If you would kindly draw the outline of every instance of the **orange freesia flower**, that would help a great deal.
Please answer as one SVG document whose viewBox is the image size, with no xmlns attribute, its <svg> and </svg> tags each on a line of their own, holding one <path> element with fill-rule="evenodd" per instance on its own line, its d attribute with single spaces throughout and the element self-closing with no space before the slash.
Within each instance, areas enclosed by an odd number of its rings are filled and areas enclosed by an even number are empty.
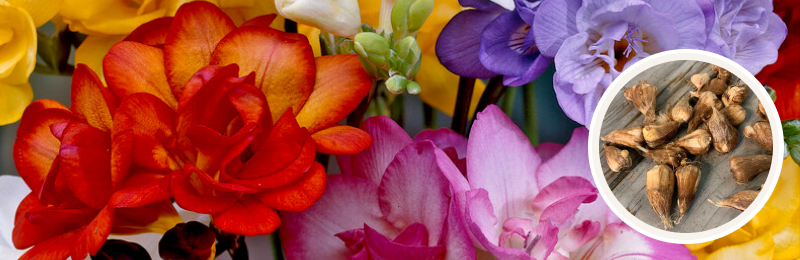
<svg viewBox="0 0 800 260">
<path fill-rule="evenodd" d="M 166 231 L 154 229 L 159 220 L 167 227 L 180 220 L 171 204 L 168 193 L 159 188 L 158 182 L 165 177 L 161 174 L 147 173 L 129 174 L 128 170 L 131 154 L 131 140 L 129 133 L 121 133 L 113 143 L 111 137 L 112 117 L 119 101 L 104 87 L 95 73 L 82 64 L 75 69 L 72 86 L 71 109 L 54 101 L 42 100 L 32 103 L 23 114 L 14 148 L 14 160 L 19 173 L 32 191 L 20 204 L 17 210 L 13 235 L 13 244 L 20 249 L 32 247 L 20 259 L 64 259 L 70 256 L 74 259 L 84 259 L 86 255 L 96 253 L 104 243 L 109 233 L 127 233 L 146 231 Z M 132 198 L 147 202 L 124 204 Z"/>
<path fill-rule="evenodd" d="M 332 154 L 354 154 L 369 146 L 373 142 L 367 133 L 357 128 L 335 124 L 354 109 L 371 88 L 372 80 L 362 68 L 356 55 L 337 55 L 314 58 L 310 45 L 303 35 L 282 32 L 268 27 L 275 15 L 254 18 L 237 28 L 228 16 L 215 6 L 204 2 L 193 2 L 181 6 L 174 17 L 161 18 L 142 25 L 123 41 L 113 46 L 103 61 L 104 74 L 110 89 L 121 101 L 114 120 L 114 133 L 133 132 L 132 168 L 169 173 L 168 187 L 176 202 L 185 209 L 213 215 L 215 225 L 226 232 L 248 235 L 268 234 L 275 230 L 281 222 L 275 210 L 303 211 L 320 197 L 325 185 L 325 169 L 313 160 L 316 152 Z"/>
</svg>

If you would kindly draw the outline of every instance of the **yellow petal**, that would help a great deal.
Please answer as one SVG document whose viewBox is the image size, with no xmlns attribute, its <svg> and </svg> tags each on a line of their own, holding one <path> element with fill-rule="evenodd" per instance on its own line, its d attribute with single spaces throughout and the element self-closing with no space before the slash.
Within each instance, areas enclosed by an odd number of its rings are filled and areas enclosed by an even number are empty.
<svg viewBox="0 0 800 260">
<path fill-rule="evenodd" d="M 21 8 L 27 11 L 33 19 L 34 23 L 37 28 L 41 26 L 54 17 L 59 10 L 63 1 L 64 0 L 5 0 L 10 4 Z"/>
<path fill-rule="evenodd" d="M 710 254 L 707 259 L 710 260 L 728 260 L 737 259 L 760 260 L 758 259 L 768 260 L 772 258 L 774 249 L 774 242 L 771 234 L 764 234 L 755 239 L 743 244 L 724 247 L 717 250 Z"/>
<path fill-rule="evenodd" d="M 274 0 L 208 0 L 211 2 L 219 6 L 232 20 L 238 26 L 250 19 L 263 15 L 274 14 L 278 14 Z M 278 15 L 269 27 L 283 31 L 285 19 L 279 15 Z"/>
<path fill-rule="evenodd" d="M 314 27 L 309 26 L 300 24 L 298 24 L 298 33 L 302 34 L 306 36 L 312 48 L 315 57 L 321 56 L 321 48 L 319 38 L 320 30 Z"/>
<path fill-rule="evenodd" d="M 689 250 L 694 251 L 700 250 L 706 247 L 714 242 L 713 240 L 707 242 L 695 244 L 688 244 L 686 245 Z"/>
<path fill-rule="evenodd" d="M 75 63 L 77 64 L 81 63 L 85 64 L 98 74 L 101 79 L 105 83 L 102 71 L 102 62 L 103 58 L 108 52 L 111 47 L 124 39 L 124 36 L 89 35 L 75 51 Z"/>
<path fill-rule="evenodd" d="M 752 228 L 748 228 L 746 225 L 741 228 L 736 230 L 728 235 L 713 241 L 714 242 L 707 247 L 708 251 L 712 252 L 728 246 L 738 245 L 746 243 L 756 238 L 756 234 L 752 233 Z"/>
<path fill-rule="evenodd" d="M 180 4 L 187 2 L 186 0 L 146 0 L 130 1 L 108 0 L 95 0 L 91 1 L 79 0 L 64 0 L 62 7 L 59 12 L 64 22 L 68 24 L 71 30 L 90 35 L 126 35 L 142 24 L 161 17 L 173 15 L 177 10 Z"/>
<path fill-rule="evenodd" d="M 697 260 L 704 260 L 708 258 L 709 254 L 705 249 L 698 249 L 700 250 L 692 251 L 691 250 L 691 254 L 697 257 Z"/>
<path fill-rule="evenodd" d="M 772 236 L 775 243 L 775 250 L 774 259 L 796 259 L 800 258 L 800 210 L 797 210 L 788 225 L 783 229 Z"/>
<path fill-rule="evenodd" d="M 783 162 L 779 180 L 773 193 L 766 204 L 751 221 L 752 224 L 758 234 L 768 233 L 776 233 L 785 227 L 789 222 L 791 217 L 800 205 L 800 167 L 788 156 Z"/>
<path fill-rule="evenodd" d="M 21 117 L 24 110 L 28 104 L 32 101 L 33 95 L 31 87 L 28 83 L 17 85 L 10 85 L 0 82 L 0 125 L 4 125 L 18 121 Z"/>
<path fill-rule="evenodd" d="M 27 84 L 29 75 L 33 71 L 35 64 L 37 42 L 36 35 L 36 29 L 30 16 L 27 12 L 18 7 L 12 6 L 4 2 L 0 2 L 0 81 L 5 84 L 14 85 Z"/>
</svg>

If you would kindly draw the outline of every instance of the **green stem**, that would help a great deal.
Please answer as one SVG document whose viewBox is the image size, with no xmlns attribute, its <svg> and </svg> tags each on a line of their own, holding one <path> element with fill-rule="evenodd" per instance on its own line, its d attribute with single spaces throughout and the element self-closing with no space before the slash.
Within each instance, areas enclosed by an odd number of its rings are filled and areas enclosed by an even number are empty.
<svg viewBox="0 0 800 260">
<path fill-rule="evenodd" d="M 502 84 L 502 76 L 496 76 L 488 81 L 486 88 L 481 97 L 479 101 L 476 109 L 475 114 L 484 110 L 488 105 L 497 103 L 499 99 L 503 94 L 507 88 L 507 87 Z"/>
<path fill-rule="evenodd" d="M 423 112 L 425 128 L 432 129 L 436 128 L 437 124 L 437 114 L 433 107 L 424 102 L 422 103 L 423 107 Z"/>
<path fill-rule="evenodd" d="M 506 91 L 506 92 L 502 97 L 500 101 L 500 106 L 503 111 L 510 117 L 512 116 L 513 111 L 513 107 L 515 100 L 517 91 L 518 88 L 514 87 Z"/>
<path fill-rule="evenodd" d="M 373 86 L 368 95 L 363 98 L 361 102 L 356 108 L 355 110 L 348 114 L 347 119 L 347 125 L 355 127 L 359 127 L 363 121 L 368 109 L 369 109 L 370 104 L 375 97 L 377 93 L 377 88 L 381 86 L 377 81 L 373 81 Z"/>
<path fill-rule="evenodd" d="M 383 31 L 387 33 L 387 34 L 392 32 L 391 15 L 392 10 L 397 0 L 380 0 L 381 4 L 379 16 L 379 22 L 378 26 L 377 31 Z"/>
<path fill-rule="evenodd" d="M 536 106 L 535 84 L 536 83 L 532 82 L 520 87 L 523 88 L 523 101 L 525 121 L 525 131 L 526 135 L 534 146 L 539 144 L 538 125 L 537 111 Z"/>
<path fill-rule="evenodd" d="M 285 257 L 283 252 L 282 243 L 278 234 L 278 230 L 276 230 L 273 234 L 273 246 L 276 260 L 285 260 Z"/>
<path fill-rule="evenodd" d="M 404 94 L 400 94 L 395 96 L 389 105 L 391 118 L 401 127 L 405 126 L 404 125 Z"/>
<path fill-rule="evenodd" d="M 460 134 L 466 137 L 466 126 L 469 114 L 469 110 L 473 93 L 475 83 L 475 79 L 473 78 L 460 77 L 459 82 L 452 122 L 451 125 L 451 129 Z"/>
</svg>

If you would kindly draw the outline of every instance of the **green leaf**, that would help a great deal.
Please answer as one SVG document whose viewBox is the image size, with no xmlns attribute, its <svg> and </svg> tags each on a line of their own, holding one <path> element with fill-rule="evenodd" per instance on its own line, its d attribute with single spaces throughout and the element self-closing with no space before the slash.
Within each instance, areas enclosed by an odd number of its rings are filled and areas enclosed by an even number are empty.
<svg viewBox="0 0 800 260">
<path fill-rule="evenodd" d="M 795 136 L 800 135 L 800 119 L 795 119 L 793 120 L 786 120 L 782 122 L 784 137 L 787 138 L 791 136 Z"/>
<path fill-rule="evenodd" d="M 788 149 L 792 158 L 795 162 L 796 163 L 800 164 L 800 147 L 794 146 L 792 146 Z"/>
</svg>

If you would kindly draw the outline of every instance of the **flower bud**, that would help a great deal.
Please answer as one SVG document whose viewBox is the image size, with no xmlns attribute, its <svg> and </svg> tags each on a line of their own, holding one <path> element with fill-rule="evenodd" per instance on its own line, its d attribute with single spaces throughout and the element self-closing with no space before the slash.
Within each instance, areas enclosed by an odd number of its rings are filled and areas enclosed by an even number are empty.
<svg viewBox="0 0 800 260">
<path fill-rule="evenodd" d="M 397 53 L 398 58 L 400 62 L 398 70 L 405 74 L 408 77 L 413 77 L 418 71 L 421 64 L 421 51 L 419 47 L 418 43 L 415 38 L 411 36 L 408 36 L 396 43 L 395 50 Z"/>
<path fill-rule="evenodd" d="M 322 30 L 339 36 L 348 37 L 352 36 L 358 33 L 361 27 L 360 12 L 359 6 L 357 0 L 275 0 L 275 5 L 281 16 L 311 26 L 316 27 Z"/>
<path fill-rule="evenodd" d="M 354 49 L 358 55 L 369 60 L 378 66 L 382 66 L 386 64 L 386 58 L 390 53 L 389 43 L 383 36 L 370 32 L 363 32 L 357 34 L 354 38 Z"/>
<path fill-rule="evenodd" d="M 400 94 L 405 90 L 408 83 L 409 82 L 406 77 L 398 74 L 395 75 L 390 77 L 385 83 L 387 88 L 391 93 L 396 94 Z"/>
<path fill-rule="evenodd" d="M 216 237 L 214 231 L 204 224 L 195 221 L 191 221 L 187 223 L 180 223 L 165 233 L 159 242 L 158 250 L 161 257 L 168 260 L 176 259 L 188 259 L 199 260 L 214 259 L 216 250 L 215 245 Z"/>
<path fill-rule="evenodd" d="M 398 0 L 393 7 L 391 15 L 392 28 L 395 33 L 401 36 L 407 36 L 411 35 L 420 29 L 430 13 L 432 12 L 434 5 L 434 0 Z"/>
<path fill-rule="evenodd" d="M 406 90 L 409 94 L 416 95 L 420 93 L 421 91 L 421 87 L 418 82 L 413 81 L 409 81 L 407 85 L 406 86 Z"/>
</svg>

